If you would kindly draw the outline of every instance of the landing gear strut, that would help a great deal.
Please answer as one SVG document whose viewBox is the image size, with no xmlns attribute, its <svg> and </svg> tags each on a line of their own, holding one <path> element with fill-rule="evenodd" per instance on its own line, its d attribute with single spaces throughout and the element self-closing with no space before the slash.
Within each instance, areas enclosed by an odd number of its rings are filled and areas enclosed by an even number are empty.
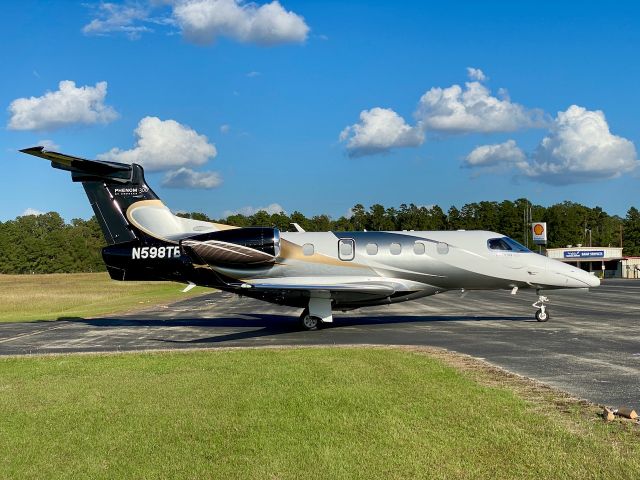
<svg viewBox="0 0 640 480">
<path fill-rule="evenodd" d="M 308 330 L 317 330 L 323 323 L 329 323 L 333 321 L 332 312 L 332 301 L 329 292 L 319 291 L 321 292 L 313 292 L 312 296 L 310 296 L 308 307 L 304 309 L 300 317 L 300 323 L 303 329 Z"/>
<path fill-rule="evenodd" d="M 535 314 L 535 317 L 538 322 L 545 322 L 549 320 L 550 316 L 548 311 L 544 303 L 549 301 L 548 297 L 539 294 L 538 301 L 532 304 L 533 307 L 538 309 Z"/>
</svg>

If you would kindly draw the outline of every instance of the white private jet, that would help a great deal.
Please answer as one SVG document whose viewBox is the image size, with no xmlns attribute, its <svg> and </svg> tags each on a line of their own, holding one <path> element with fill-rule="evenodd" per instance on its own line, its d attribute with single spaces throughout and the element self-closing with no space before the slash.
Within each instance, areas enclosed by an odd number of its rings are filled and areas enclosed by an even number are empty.
<svg viewBox="0 0 640 480">
<path fill-rule="evenodd" d="M 539 321 L 549 320 L 546 291 L 560 289 L 586 289 L 601 284 L 598 278 L 580 269 L 532 252 L 512 239 L 498 233 L 485 231 L 338 232 L 306 232 L 297 226 L 296 232 L 281 232 L 276 228 L 244 228 L 177 217 L 161 201 L 145 181 L 141 165 L 88 160 L 33 147 L 20 151 L 49 160 L 54 168 L 70 171 L 73 181 L 82 183 L 108 244 L 101 252 L 111 278 L 118 280 L 168 280 L 224 290 L 278 304 L 302 308 L 301 325 L 309 331 L 333 320 L 332 311 L 407 301 L 451 290 L 485 290 L 508 289 L 515 293 L 520 289 L 536 289 L 539 295 L 535 317 Z"/>
</svg>

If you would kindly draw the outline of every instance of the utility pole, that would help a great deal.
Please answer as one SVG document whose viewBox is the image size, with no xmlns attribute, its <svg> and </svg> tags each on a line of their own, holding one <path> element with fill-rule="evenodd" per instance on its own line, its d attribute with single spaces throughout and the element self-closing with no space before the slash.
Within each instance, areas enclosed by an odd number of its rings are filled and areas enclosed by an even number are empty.
<svg viewBox="0 0 640 480">
<path fill-rule="evenodd" d="M 526 247 L 528 248 L 528 237 L 526 233 L 527 228 L 526 215 L 526 202 L 525 205 L 523 212 L 523 239 Z"/>
<path fill-rule="evenodd" d="M 525 204 L 523 214 L 523 236 L 525 247 L 529 248 L 529 232 L 531 227 L 532 219 L 532 208 L 530 202 L 525 198 Z"/>
</svg>

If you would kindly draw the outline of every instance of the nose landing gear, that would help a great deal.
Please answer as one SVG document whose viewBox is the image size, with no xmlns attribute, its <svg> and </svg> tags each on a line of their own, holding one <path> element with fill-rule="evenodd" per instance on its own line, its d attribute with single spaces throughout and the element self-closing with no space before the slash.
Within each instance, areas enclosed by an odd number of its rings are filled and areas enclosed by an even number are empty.
<svg viewBox="0 0 640 480">
<path fill-rule="evenodd" d="M 538 322 L 545 322 L 549 320 L 550 316 L 548 311 L 544 303 L 549 301 L 548 297 L 539 294 L 538 301 L 532 304 L 533 307 L 538 309 L 535 314 L 535 317 Z"/>
</svg>

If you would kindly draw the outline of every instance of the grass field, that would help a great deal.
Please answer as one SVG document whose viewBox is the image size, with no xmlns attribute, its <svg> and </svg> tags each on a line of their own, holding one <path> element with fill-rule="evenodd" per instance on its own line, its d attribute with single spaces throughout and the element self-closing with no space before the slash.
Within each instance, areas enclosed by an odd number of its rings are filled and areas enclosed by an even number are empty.
<svg viewBox="0 0 640 480">
<path fill-rule="evenodd" d="M 195 288 L 186 294 L 181 292 L 183 285 L 170 282 L 120 282 L 111 280 L 107 273 L 87 273 L 83 274 L 17 275 L 0 275 L 0 322 L 40 320 L 49 320 L 61 317 L 76 317 L 92 316 L 139 308 L 162 302 L 174 301 L 204 292 L 207 289 Z"/>
<path fill-rule="evenodd" d="M 605 423 L 577 404 L 560 402 L 561 409 L 547 402 L 544 407 L 523 397 L 502 380 L 488 379 L 488 373 L 456 370 L 441 360 L 422 353 L 393 349 L 353 348 L 299 348 L 132 354 L 100 356 L 61 356 L 0 359 L 0 477 L 5 478 L 163 478 L 281 479 L 496 478 L 640 478 L 640 448 L 637 426 Z"/>
</svg>

